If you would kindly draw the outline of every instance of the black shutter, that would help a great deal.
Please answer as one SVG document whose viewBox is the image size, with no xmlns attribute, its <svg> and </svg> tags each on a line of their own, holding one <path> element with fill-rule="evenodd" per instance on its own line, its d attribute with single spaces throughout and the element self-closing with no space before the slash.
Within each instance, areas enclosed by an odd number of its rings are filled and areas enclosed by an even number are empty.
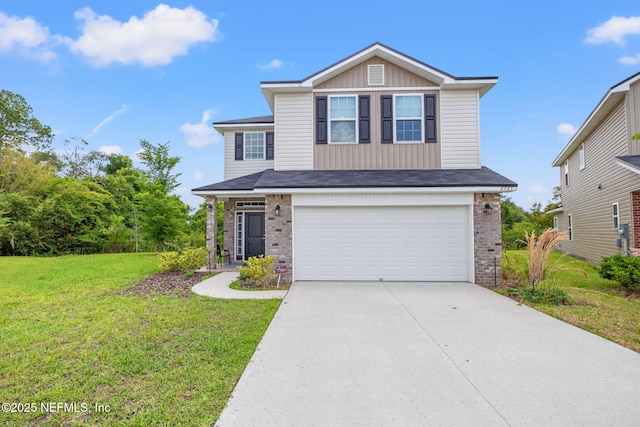
<svg viewBox="0 0 640 427">
<path fill-rule="evenodd" d="M 431 94 L 427 94 L 425 97 L 425 142 L 437 142 L 436 119 L 436 95 Z"/>
<path fill-rule="evenodd" d="M 382 138 L 381 143 L 393 143 L 393 97 L 390 95 L 381 95 L 381 106 Z"/>
<path fill-rule="evenodd" d="M 243 133 L 235 133 L 235 160 L 243 160 L 244 155 L 243 140 Z"/>
<path fill-rule="evenodd" d="M 370 95 L 362 95 L 358 97 L 359 103 L 359 143 L 370 143 Z"/>
<path fill-rule="evenodd" d="M 328 141 L 327 136 L 327 96 L 317 96 L 316 99 L 316 144 L 327 144 Z"/>
<path fill-rule="evenodd" d="M 266 143 L 265 145 L 266 153 L 265 159 L 268 160 L 273 160 L 274 158 L 274 133 L 272 132 L 266 132 Z"/>
</svg>

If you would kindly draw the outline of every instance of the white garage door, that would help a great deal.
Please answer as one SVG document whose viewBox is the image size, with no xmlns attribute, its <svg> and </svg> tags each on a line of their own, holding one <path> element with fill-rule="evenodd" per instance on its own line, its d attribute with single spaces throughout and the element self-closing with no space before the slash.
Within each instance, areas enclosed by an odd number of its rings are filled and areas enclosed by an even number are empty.
<svg viewBox="0 0 640 427">
<path fill-rule="evenodd" d="M 381 207 L 296 207 L 294 213 L 294 274 L 296 280 L 336 280 L 351 281 L 355 280 L 416 281 L 469 281 L 470 269 L 470 233 L 469 210 L 467 206 L 387 206 Z"/>
</svg>

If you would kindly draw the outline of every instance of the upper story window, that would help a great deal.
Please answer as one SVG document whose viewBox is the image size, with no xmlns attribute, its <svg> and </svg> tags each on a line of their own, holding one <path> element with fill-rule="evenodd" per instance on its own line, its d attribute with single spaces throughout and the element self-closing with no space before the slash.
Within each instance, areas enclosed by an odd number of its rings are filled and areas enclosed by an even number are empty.
<svg viewBox="0 0 640 427">
<path fill-rule="evenodd" d="M 244 134 L 244 160 L 265 160 L 265 134 L 261 132 L 248 132 Z"/>
<path fill-rule="evenodd" d="M 357 128 L 356 124 L 357 114 L 357 109 L 356 96 L 331 96 L 329 99 L 329 121 L 330 125 L 329 140 L 330 143 L 355 143 L 358 141 L 357 136 Z"/>
<path fill-rule="evenodd" d="M 565 186 L 568 186 L 569 182 L 569 164 L 568 160 L 565 160 L 564 167 Z"/>
<path fill-rule="evenodd" d="M 239 132 L 235 134 L 235 139 L 234 156 L 235 160 L 274 160 L 274 132 Z"/>
<path fill-rule="evenodd" d="M 395 98 L 395 142 L 422 142 L 423 116 L 423 99 L 421 95 L 397 95 Z"/>
<path fill-rule="evenodd" d="M 613 221 L 613 228 L 615 229 L 619 229 L 619 205 L 616 201 L 616 203 L 613 203 L 612 207 Z"/>
<path fill-rule="evenodd" d="M 579 153 L 578 151 L 579 157 L 579 166 L 581 170 L 585 168 L 585 157 L 584 144 L 580 144 L 579 149 Z"/>
</svg>

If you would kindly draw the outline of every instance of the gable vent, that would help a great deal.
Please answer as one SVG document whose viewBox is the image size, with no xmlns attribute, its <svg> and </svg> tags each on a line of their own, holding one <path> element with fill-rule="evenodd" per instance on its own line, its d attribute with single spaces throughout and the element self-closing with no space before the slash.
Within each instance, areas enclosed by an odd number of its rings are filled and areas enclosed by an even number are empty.
<svg viewBox="0 0 640 427">
<path fill-rule="evenodd" d="M 374 65 L 368 65 L 368 85 L 373 86 L 379 86 L 384 85 L 384 64 L 376 64 Z"/>
</svg>

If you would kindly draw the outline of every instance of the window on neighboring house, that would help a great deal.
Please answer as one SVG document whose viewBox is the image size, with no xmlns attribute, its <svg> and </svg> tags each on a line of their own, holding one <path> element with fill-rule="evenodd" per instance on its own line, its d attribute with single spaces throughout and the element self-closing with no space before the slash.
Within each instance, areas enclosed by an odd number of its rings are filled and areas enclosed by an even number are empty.
<svg viewBox="0 0 640 427">
<path fill-rule="evenodd" d="M 553 218 L 553 227 L 555 231 L 556 235 L 558 232 L 558 218 L 559 217 L 555 216 Z"/>
<path fill-rule="evenodd" d="M 585 159 L 584 144 L 581 144 L 579 147 L 579 162 L 580 168 L 581 170 L 585 168 Z"/>
<path fill-rule="evenodd" d="M 394 97 L 395 103 L 395 115 L 394 119 L 395 125 L 395 141 L 400 142 L 423 142 L 423 97 L 420 95 L 398 95 Z"/>
<path fill-rule="evenodd" d="M 613 225 L 614 229 L 619 229 L 619 206 L 617 202 L 615 203 L 613 203 L 612 207 L 613 221 Z"/>
<path fill-rule="evenodd" d="M 357 133 L 357 107 L 356 96 L 331 96 L 329 99 L 329 121 L 330 125 L 329 140 L 330 143 L 354 143 L 358 142 Z"/>
<path fill-rule="evenodd" d="M 570 213 L 568 216 L 568 237 L 571 242 L 573 239 L 573 231 L 572 220 L 572 216 Z"/>
<path fill-rule="evenodd" d="M 565 160 L 564 167 L 565 185 L 566 186 L 568 186 L 569 182 L 569 165 L 568 160 Z"/>
<path fill-rule="evenodd" d="M 244 134 L 244 160 L 265 160 L 265 134 L 261 132 L 248 132 Z"/>
</svg>

